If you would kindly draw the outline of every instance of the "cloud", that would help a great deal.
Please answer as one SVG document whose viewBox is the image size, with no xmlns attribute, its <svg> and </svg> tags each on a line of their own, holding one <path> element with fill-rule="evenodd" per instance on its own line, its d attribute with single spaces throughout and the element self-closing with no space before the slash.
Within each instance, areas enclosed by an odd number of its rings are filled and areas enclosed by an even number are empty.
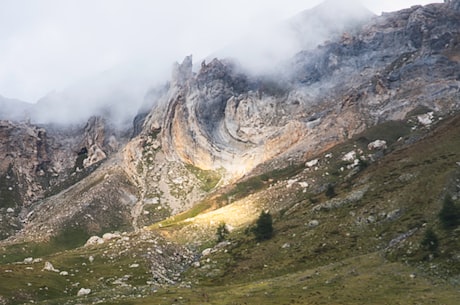
<svg viewBox="0 0 460 305">
<path fill-rule="evenodd" d="M 34 102 L 51 92 L 75 91 L 76 86 L 108 74 L 123 74 L 126 78 L 118 85 L 112 82 L 114 86 L 128 84 L 127 92 L 139 90 L 134 96 L 139 99 L 147 90 L 149 85 L 169 78 L 171 64 L 175 61 L 181 61 L 184 56 L 192 54 L 197 61 L 221 49 L 251 32 L 267 28 L 307 8 L 319 4 L 322 0 L 252 0 L 215 1 L 211 0 L 171 0 L 167 1 L 147 0 L 39 0 L 3 0 L 0 15 L 0 94 L 4 96 Z M 376 12 L 394 9 L 428 1 L 386 1 L 368 0 L 363 3 Z M 79 89 L 85 92 L 78 99 L 98 98 L 98 94 L 92 94 L 89 89 L 97 91 L 92 85 L 85 91 L 81 85 Z M 292 52 L 292 48 L 287 48 L 286 53 Z"/>
</svg>

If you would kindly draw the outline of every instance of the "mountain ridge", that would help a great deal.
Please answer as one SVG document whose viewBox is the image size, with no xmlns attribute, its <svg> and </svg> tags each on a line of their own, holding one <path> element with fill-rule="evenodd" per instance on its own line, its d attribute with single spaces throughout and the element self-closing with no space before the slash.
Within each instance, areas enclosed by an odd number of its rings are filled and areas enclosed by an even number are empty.
<svg viewBox="0 0 460 305">
<path fill-rule="evenodd" d="M 0 273 L 12 281 L 0 281 L 0 303 L 13 304 L 36 300 L 45 303 L 123 303 L 126 299 L 133 304 L 162 303 L 238 303 L 323 302 L 323 293 L 333 301 L 360 305 L 371 300 L 383 304 L 391 300 L 412 303 L 434 302 L 454 305 L 458 297 L 458 228 L 445 229 L 438 214 L 445 196 L 451 196 L 455 206 L 460 198 L 458 141 L 460 97 L 460 18 L 459 1 L 419 6 L 381 15 L 334 40 L 296 54 L 277 74 L 251 75 L 232 60 L 215 59 L 203 62 L 195 73 L 191 55 L 173 67 L 171 82 L 148 95 L 149 113 L 140 113 L 132 130 L 120 132 L 102 117 L 91 117 L 87 124 L 71 130 L 0 121 L 1 154 L 8 156 L 0 161 L 1 237 Z M 273 214 L 274 238 L 261 242 L 253 238 L 251 229 L 261 210 Z M 438 240 L 438 250 L 423 245 L 429 228 Z M 222 242 L 216 242 L 216 231 L 221 224 L 229 231 Z M 51 290 L 39 289 L 34 279 L 38 275 Z M 53 263 L 42 271 L 34 257 Z M 82 287 L 87 297 L 77 297 Z M 412 293 L 403 295 L 397 287 Z M 68 273 L 55 272 L 55 267 Z"/>
</svg>

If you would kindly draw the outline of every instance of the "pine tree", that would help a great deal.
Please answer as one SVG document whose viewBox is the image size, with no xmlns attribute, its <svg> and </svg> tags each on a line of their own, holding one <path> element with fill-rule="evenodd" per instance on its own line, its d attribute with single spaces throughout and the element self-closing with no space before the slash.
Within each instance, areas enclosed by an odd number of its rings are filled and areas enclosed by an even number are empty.
<svg viewBox="0 0 460 305">
<path fill-rule="evenodd" d="M 325 194 L 329 199 L 330 199 L 336 196 L 337 194 L 335 192 L 334 186 L 331 184 L 330 183 L 327 187 Z"/>
<path fill-rule="evenodd" d="M 451 229 L 457 227 L 460 223 L 460 207 L 456 206 L 454 202 L 448 194 L 443 201 L 443 205 L 439 213 L 439 217 L 444 228 L 447 229 Z"/>
<path fill-rule="evenodd" d="M 256 223 L 256 227 L 254 228 L 254 232 L 255 236 L 258 241 L 266 240 L 270 239 L 273 235 L 273 223 L 271 214 L 268 212 L 262 211 Z"/>
<path fill-rule="evenodd" d="M 437 251 L 439 246 L 439 242 L 438 238 L 436 234 L 433 230 L 432 228 L 428 228 L 425 232 L 424 238 L 423 239 L 421 243 L 422 247 L 431 252 L 432 253 L 438 252 Z"/>
</svg>

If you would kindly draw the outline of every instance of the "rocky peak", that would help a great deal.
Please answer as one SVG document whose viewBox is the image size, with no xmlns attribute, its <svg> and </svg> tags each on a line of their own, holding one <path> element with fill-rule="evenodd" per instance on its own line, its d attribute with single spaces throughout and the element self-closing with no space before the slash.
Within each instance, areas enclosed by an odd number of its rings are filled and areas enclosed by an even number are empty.
<svg viewBox="0 0 460 305">
<path fill-rule="evenodd" d="M 85 152 L 87 155 L 83 162 L 83 167 L 88 167 L 92 165 L 105 159 L 107 156 L 103 149 L 105 141 L 105 120 L 100 117 L 91 117 L 87 123 L 84 129 L 84 134 L 80 152 Z"/>
<path fill-rule="evenodd" d="M 176 62 L 173 67 L 171 83 L 174 85 L 179 85 L 179 86 L 183 85 L 192 77 L 193 73 L 192 70 L 193 68 L 192 55 L 185 57 L 182 63 L 180 64 Z"/>
<path fill-rule="evenodd" d="M 191 71 L 191 57 L 187 57 L 182 64 L 176 66 L 171 87 L 161 100 L 165 102 L 161 118 L 157 114 L 158 108 L 152 110 L 150 117 L 157 117 L 156 127 L 162 130 L 162 146 L 168 155 L 205 169 L 224 168 L 233 173 L 239 175 L 265 161 L 301 151 L 307 154 L 314 154 L 319 147 L 335 144 L 378 122 L 403 118 L 411 110 L 421 104 L 430 109 L 445 112 L 457 107 L 456 103 L 447 103 L 446 100 L 454 100 L 458 94 L 458 38 L 460 26 L 457 12 L 446 10 L 446 5 L 434 4 L 425 6 L 415 6 L 404 10 L 375 17 L 351 31 L 312 50 L 300 52 L 286 68 L 286 73 L 276 73 L 266 82 L 242 73 L 229 61 L 215 59 L 208 63 L 203 62 L 200 70 L 195 76 Z M 443 100 L 434 92 L 442 92 Z M 271 95 L 264 87 L 276 92 Z M 329 1 L 323 5 L 334 3 Z"/>
</svg>

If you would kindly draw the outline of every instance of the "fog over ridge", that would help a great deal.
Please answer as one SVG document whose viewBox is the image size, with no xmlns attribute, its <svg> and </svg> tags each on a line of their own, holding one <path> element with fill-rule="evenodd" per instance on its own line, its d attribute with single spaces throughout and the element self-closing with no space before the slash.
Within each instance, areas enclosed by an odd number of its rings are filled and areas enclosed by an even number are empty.
<svg viewBox="0 0 460 305">
<path fill-rule="evenodd" d="M 221 57 L 235 57 L 247 68 L 258 72 L 306 47 L 313 47 L 323 39 L 323 29 L 317 29 L 307 40 L 302 33 L 308 32 L 308 27 L 296 33 L 285 26 L 277 27 L 288 17 L 323 2 L 318 0 L 272 1 L 248 1 L 219 2 L 207 0 L 188 1 L 174 0 L 164 3 L 142 0 L 128 2 L 119 0 L 77 1 L 44 0 L 39 2 L 28 0 L 3 0 L 0 16 L 0 75 L 0 104 L 2 108 L 0 115 L 10 114 L 13 119 L 24 114 L 39 123 L 49 122 L 72 123 L 84 120 L 91 113 L 103 113 L 109 111 L 119 124 L 132 119 L 143 102 L 143 98 L 151 87 L 165 83 L 170 77 L 172 63 L 192 53 L 196 62 L 209 55 Z M 373 0 L 360 1 L 375 13 L 434 1 L 388 1 L 383 4 Z M 356 11 L 347 9 L 356 5 L 356 0 L 326 0 L 324 6 L 337 14 L 345 12 L 352 14 Z M 303 23 L 295 20 L 301 13 L 286 23 L 293 28 L 301 28 Z M 38 103 L 30 108 L 14 99 Z M 338 14 L 329 18 L 337 22 Z M 299 42 L 299 32 L 304 40 Z M 263 48 L 267 51 L 260 57 Z M 243 46 L 236 47 L 241 40 Z"/>
</svg>

